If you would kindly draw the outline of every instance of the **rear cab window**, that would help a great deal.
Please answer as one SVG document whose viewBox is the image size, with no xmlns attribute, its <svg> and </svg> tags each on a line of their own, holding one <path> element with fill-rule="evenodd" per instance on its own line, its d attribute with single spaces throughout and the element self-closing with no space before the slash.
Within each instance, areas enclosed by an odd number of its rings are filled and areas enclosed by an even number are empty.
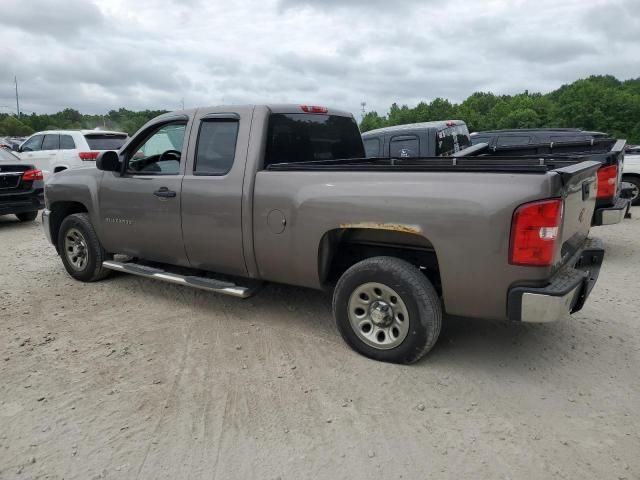
<svg viewBox="0 0 640 480">
<path fill-rule="evenodd" d="M 438 131 L 437 130 L 436 149 L 436 156 L 446 156 L 451 155 L 470 146 L 471 142 L 470 136 L 466 125 L 454 125 L 452 126 L 448 126 Z"/>
<path fill-rule="evenodd" d="M 320 160 L 333 160 L 359 158 L 365 158 L 365 153 L 362 138 L 356 122 L 352 117 L 324 114 L 302 113 L 271 113 L 269 121 L 264 167 L 276 163 L 290 163 Z"/>
<path fill-rule="evenodd" d="M 85 134 L 84 136 L 91 150 L 119 150 L 126 141 L 129 135 L 123 134 L 92 133 L 90 134 Z"/>
</svg>

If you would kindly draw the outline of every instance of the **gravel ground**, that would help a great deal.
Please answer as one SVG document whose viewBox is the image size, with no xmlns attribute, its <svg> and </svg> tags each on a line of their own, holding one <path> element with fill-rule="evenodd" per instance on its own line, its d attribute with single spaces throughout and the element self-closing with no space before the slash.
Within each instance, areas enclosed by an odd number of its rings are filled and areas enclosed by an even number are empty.
<svg viewBox="0 0 640 480">
<path fill-rule="evenodd" d="M 0 479 L 29 478 L 76 479 L 106 478 L 233 479 L 509 478 L 640 479 L 640 375 L 639 334 L 640 208 L 635 208 L 635 218 L 617 226 L 593 228 L 592 234 L 605 240 L 607 252 L 600 279 L 585 308 L 568 320 L 546 325 L 524 325 L 446 318 L 439 344 L 424 360 L 413 366 L 380 364 L 359 356 L 345 347 L 332 324 L 329 297 L 324 293 L 277 285 L 268 286 L 252 299 L 244 301 L 131 276 L 115 275 L 97 284 L 79 284 L 68 277 L 52 246 L 47 244 L 39 222 L 19 225 L 11 216 L 0 219 Z"/>
</svg>

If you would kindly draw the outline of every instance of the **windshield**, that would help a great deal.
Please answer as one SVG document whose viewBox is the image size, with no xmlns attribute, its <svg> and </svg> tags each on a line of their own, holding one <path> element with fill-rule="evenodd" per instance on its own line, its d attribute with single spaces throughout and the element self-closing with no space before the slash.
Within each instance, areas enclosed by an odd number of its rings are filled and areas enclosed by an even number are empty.
<svg viewBox="0 0 640 480">
<path fill-rule="evenodd" d="M 0 162 L 18 162 L 21 160 L 20 159 L 9 151 L 3 148 L 0 148 Z"/>
<path fill-rule="evenodd" d="M 363 158 L 365 154 L 361 136 L 354 118 L 334 115 L 296 113 L 294 114 L 274 114 L 270 115 L 265 161 L 265 167 L 273 163 L 283 163 L 356 158 Z"/>
<path fill-rule="evenodd" d="M 86 134 L 85 138 L 91 150 L 119 150 L 128 138 L 127 134 Z"/>
</svg>

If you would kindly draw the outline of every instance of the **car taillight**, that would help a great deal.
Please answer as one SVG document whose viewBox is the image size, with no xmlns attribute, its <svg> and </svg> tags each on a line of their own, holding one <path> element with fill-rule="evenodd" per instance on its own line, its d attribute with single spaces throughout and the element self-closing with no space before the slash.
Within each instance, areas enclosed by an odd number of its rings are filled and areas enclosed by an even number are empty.
<svg viewBox="0 0 640 480">
<path fill-rule="evenodd" d="M 43 174 L 41 170 L 35 169 L 31 169 L 33 170 L 28 170 L 23 173 L 22 178 L 23 181 L 30 181 L 43 180 Z"/>
<path fill-rule="evenodd" d="M 597 173 L 597 199 L 606 199 L 611 198 L 615 195 L 618 172 L 617 165 L 609 165 L 611 166 L 601 167 Z"/>
<path fill-rule="evenodd" d="M 319 106 L 315 106 L 301 105 L 300 107 L 304 112 L 309 113 L 317 113 L 324 114 L 328 113 L 328 109 L 327 107 Z"/>
<path fill-rule="evenodd" d="M 515 211 L 513 216 L 510 245 L 510 257 L 509 262 L 514 265 L 539 266 L 549 266 L 553 264 L 555 248 L 563 213 L 563 199 L 551 199 L 528 203 L 520 206 Z"/>
<path fill-rule="evenodd" d="M 79 156 L 81 160 L 86 161 L 95 161 L 100 153 L 96 151 L 87 151 L 85 152 L 79 152 Z"/>
</svg>

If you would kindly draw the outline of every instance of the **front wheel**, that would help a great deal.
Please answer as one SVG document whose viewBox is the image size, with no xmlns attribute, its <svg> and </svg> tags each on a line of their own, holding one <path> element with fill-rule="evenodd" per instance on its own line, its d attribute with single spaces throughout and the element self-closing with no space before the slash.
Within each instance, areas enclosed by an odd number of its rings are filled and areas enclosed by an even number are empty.
<svg viewBox="0 0 640 480">
<path fill-rule="evenodd" d="M 441 329 L 442 315 L 440 300 L 434 288 L 424 274 L 415 266 L 403 260 L 391 257 L 374 257 L 362 261 L 349 268 L 338 281 L 333 298 L 333 310 L 337 327 L 345 341 L 355 350 L 370 358 L 382 361 L 407 364 L 417 361 L 435 345 Z"/>
<path fill-rule="evenodd" d="M 58 248 L 64 267 L 71 276 L 77 280 L 85 282 L 92 282 L 105 278 L 111 271 L 102 267 L 102 263 L 108 257 L 101 245 L 90 221 L 88 214 L 84 213 L 70 215 L 64 219 L 61 225 L 58 237 Z"/>
</svg>

